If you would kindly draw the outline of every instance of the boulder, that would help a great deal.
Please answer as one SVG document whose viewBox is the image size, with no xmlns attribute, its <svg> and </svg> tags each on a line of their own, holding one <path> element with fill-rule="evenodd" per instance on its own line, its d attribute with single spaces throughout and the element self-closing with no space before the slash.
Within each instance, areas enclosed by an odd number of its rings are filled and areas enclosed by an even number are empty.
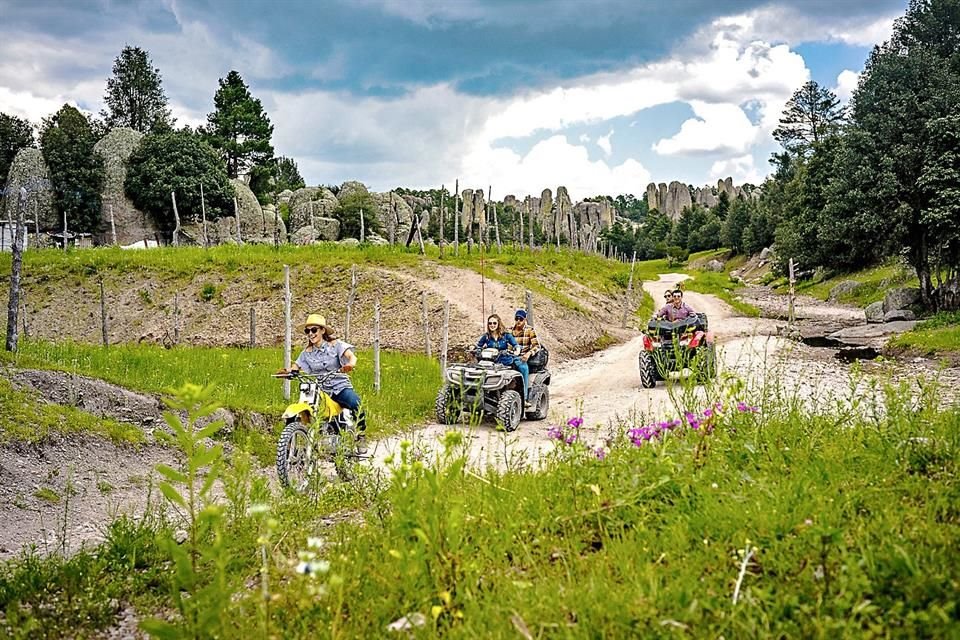
<svg viewBox="0 0 960 640">
<path fill-rule="evenodd" d="M 356 181 L 345 181 L 340 187 L 338 197 L 341 200 L 354 193 L 365 194 L 369 193 L 369 191 L 363 183 Z"/>
<path fill-rule="evenodd" d="M 124 186 L 127 170 L 127 163 L 130 156 L 139 144 L 144 134 L 133 129 L 120 127 L 113 129 L 94 145 L 94 151 L 100 153 L 104 159 L 106 177 L 101 195 L 103 219 L 107 229 L 107 237 L 110 242 L 110 222 L 112 213 L 117 243 L 123 245 L 139 242 L 145 238 L 152 239 L 156 237 L 158 228 L 152 217 L 136 209 L 125 193 Z"/>
<path fill-rule="evenodd" d="M 773 252 L 773 247 L 766 247 L 760 251 L 759 258 L 761 260 L 766 260 L 770 259 Z"/>
<path fill-rule="evenodd" d="M 316 218 L 320 217 L 327 218 L 332 218 L 339 207 L 339 202 L 334 194 L 329 189 L 321 187 L 305 187 L 293 192 L 289 200 L 289 226 L 291 231 L 295 232 L 302 227 L 309 226 L 316 227 Z"/>
<path fill-rule="evenodd" d="M 705 270 L 713 272 L 723 272 L 724 264 L 718 260 L 714 259 L 708 262 L 705 266 Z"/>
<path fill-rule="evenodd" d="M 288 189 L 285 189 L 279 193 L 277 197 L 279 203 L 285 204 L 289 204 L 294 192 Z"/>
<path fill-rule="evenodd" d="M 308 225 L 299 228 L 291 233 L 291 242 L 298 246 L 312 245 L 317 241 L 318 235 L 315 229 L 312 226 Z"/>
<path fill-rule="evenodd" d="M 395 243 L 404 243 L 408 237 L 413 221 L 413 211 L 405 199 L 397 193 L 391 192 L 370 194 L 377 206 L 376 216 L 381 231 L 389 236 L 392 234 Z M 370 234 L 366 233 L 366 240 L 370 239 Z"/>
<path fill-rule="evenodd" d="M 919 302 L 921 297 L 919 288 L 896 288 L 888 291 L 883 299 L 884 312 L 904 309 Z"/>
<path fill-rule="evenodd" d="M 361 245 L 360 244 L 359 240 L 355 238 L 346 238 L 339 241 L 338 240 L 338 244 L 345 246 L 354 247 Z"/>
<path fill-rule="evenodd" d="M 883 322 L 904 321 L 912 321 L 917 319 L 914 312 L 908 309 L 899 309 L 886 312 L 883 317 Z"/>
<path fill-rule="evenodd" d="M 316 231 L 318 239 L 326 241 L 334 241 L 339 238 L 341 226 L 340 221 L 336 219 L 327 217 L 315 217 L 313 227 Z"/>
<path fill-rule="evenodd" d="M 269 221 L 256 197 L 246 184 L 241 179 L 232 179 L 231 183 L 235 190 L 235 196 L 237 200 L 237 209 L 240 219 L 240 225 L 241 237 L 244 242 L 262 242 L 273 239 L 274 216 L 271 215 Z M 230 235 L 235 238 L 236 232 L 235 227 Z M 280 236 L 285 239 L 285 232 Z"/>
<path fill-rule="evenodd" d="M 669 185 L 667 189 L 666 201 L 664 207 L 661 211 L 666 214 L 673 220 L 678 219 L 683 209 L 692 206 L 692 200 L 688 185 L 673 180 Z"/>
<path fill-rule="evenodd" d="M 912 330 L 916 325 L 916 321 L 895 321 L 886 323 L 855 326 L 842 329 L 828 335 L 828 338 L 847 345 L 862 346 L 871 345 L 884 342 L 887 337 Z"/>
<path fill-rule="evenodd" d="M 49 177 L 49 171 L 40 150 L 33 148 L 23 148 L 16 154 L 9 170 L 5 185 L 5 193 L 10 194 L 3 199 L 3 219 L 14 221 L 17 217 L 17 210 L 20 188 L 27 189 L 26 214 L 29 232 L 34 232 L 37 221 L 41 231 L 62 230 L 62 223 L 57 214 L 54 205 L 54 193 Z"/>
<path fill-rule="evenodd" d="M 854 280 L 844 280 L 833 287 L 830 291 L 828 298 L 832 301 L 836 301 L 845 296 L 851 295 L 857 291 L 863 284 Z"/>
<path fill-rule="evenodd" d="M 646 188 L 646 197 L 649 210 L 661 210 L 661 204 L 659 200 L 659 192 L 656 183 L 649 183 Z"/>
<path fill-rule="evenodd" d="M 379 235 L 375 233 L 368 233 L 365 237 L 365 241 L 372 245 L 385 245 L 389 244 L 388 240 Z"/>
<path fill-rule="evenodd" d="M 868 305 L 864 310 L 867 323 L 880 323 L 885 321 L 882 301 L 878 301 Z"/>
</svg>

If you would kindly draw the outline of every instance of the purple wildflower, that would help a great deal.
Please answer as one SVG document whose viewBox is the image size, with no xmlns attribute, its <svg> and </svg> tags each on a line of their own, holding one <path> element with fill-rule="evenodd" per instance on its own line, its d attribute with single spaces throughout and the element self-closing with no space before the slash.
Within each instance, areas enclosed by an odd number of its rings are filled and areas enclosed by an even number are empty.
<svg viewBox="0 0 960 640">
<path fill-rule="evenodd" d="M 601 447 L 597 447 L 594 452 L 598 460 L 604 460 L 606 456 L 606 451 Z"/>
<path fill-rule="evenodd" d="M 757 406 L 752 406 L 748 405 L 742 401 L 737 402 L 737 410 L 743 412 L 757 412 L 758 410 Z"/>
<path fill-rule="evenodd" d="M 688 411 L 684 413 L 686 421 L 690 424 L 691 424 L 696 421 L 696 416 L 692 412 Z"/>
<path fill-rule="evenodd" d="M 708 408 L 703 411 L 703 416 L 706 418 L 710 418 L 714 415 L 714 411 L 713 410 Z"/>
<path fill-rule="evenodd" d="M 549 439 L 554 439 L 559 440 L 563 439 L 563 433 L 562 429 L 558 426 L 551 426 L 547 431 L 547 435 Z"/>
<path fill-rule="evenodd" d="M 566 444 L 571 445 L 575 442 L 577 441 L 578 437 L 576 433 L 571 433 L 564 440 Z"/>
<path fill-rule="evenodd" d="M 580 417 L 571 418 L 567 421 L 567 425 L 573 428 L 577 429 L 581 427 L 583 423 L 583 419 Z"/>
</svg>

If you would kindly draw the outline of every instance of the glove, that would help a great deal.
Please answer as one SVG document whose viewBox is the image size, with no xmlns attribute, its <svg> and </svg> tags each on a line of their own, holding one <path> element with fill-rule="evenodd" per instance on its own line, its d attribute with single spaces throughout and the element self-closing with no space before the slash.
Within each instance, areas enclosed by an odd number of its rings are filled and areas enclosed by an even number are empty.
<svg viewBox="0 0 960 640">
<path fill-rule="evenodd" d="M 274 375 L 287 375 L 291 372 L 287 369 L 285 368 L 281 368 L 276 371 Z"/>
</svg>

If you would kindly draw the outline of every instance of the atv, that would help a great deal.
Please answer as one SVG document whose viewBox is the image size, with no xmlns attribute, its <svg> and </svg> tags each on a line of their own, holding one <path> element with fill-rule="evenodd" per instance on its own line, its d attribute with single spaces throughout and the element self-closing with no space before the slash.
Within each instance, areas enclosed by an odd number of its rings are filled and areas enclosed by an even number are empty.
<svg viewBox="0 0 960 640">
<path fill-rule="evenodd" d="M 474 352 L 478 362 L 451 364 L 446 370 L 444 383 L 438 392 L 435 404 L 437 421 L 442 424 L 454 424 L 460 420 L 464 412 L 474 415 L 493 417 L 508 433 L 516 430 L 522 417 L 531 420 L 542 420 L 546 418 L 549 410 L 549 388 L 551 376 L 544 363 L 542 367 L 531 367 L 529 376 L 530 396 L 528 403 L 522 401 L 523 385 L 521 373 L 510 366 L 497 363 L 499 357 L 503 352 L 494 348 L 487 348 Z"/>
<path fill-rule="evenodd" d="M 717 376 L 716 349 L 712 334 L 708 330 L 708 321 L 705 312 L 675 321 L 654 318 L 650 320 L 643 338 L 643 350 L 639 355 L 640 385 L 645 388 L 654 388 L 658 380 L 666 380 L 670 372 L 681 372 L 686 368 L 692 369 L 700 382 L 705 382 Z"/>
</svg>

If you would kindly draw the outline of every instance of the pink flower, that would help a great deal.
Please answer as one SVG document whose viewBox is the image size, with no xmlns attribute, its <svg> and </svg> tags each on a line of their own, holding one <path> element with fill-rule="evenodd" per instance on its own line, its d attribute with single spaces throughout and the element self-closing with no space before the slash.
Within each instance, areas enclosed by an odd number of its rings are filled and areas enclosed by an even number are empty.
<svg viewBox="0 0 960 640">
<path fill-rule="evenodd" d="M 604 460 L 606 456 L 606 451 L 601 447 L 597 447 L 594 452 L 598 460 Z"/>
<path fill-rule="evenodd" d="M 567 421 L 567 425 L 571 427 L 576 429 L 581 427 L 583 423 L 583 419 L 580 417 L 571 418 Z"/>
</svg>

